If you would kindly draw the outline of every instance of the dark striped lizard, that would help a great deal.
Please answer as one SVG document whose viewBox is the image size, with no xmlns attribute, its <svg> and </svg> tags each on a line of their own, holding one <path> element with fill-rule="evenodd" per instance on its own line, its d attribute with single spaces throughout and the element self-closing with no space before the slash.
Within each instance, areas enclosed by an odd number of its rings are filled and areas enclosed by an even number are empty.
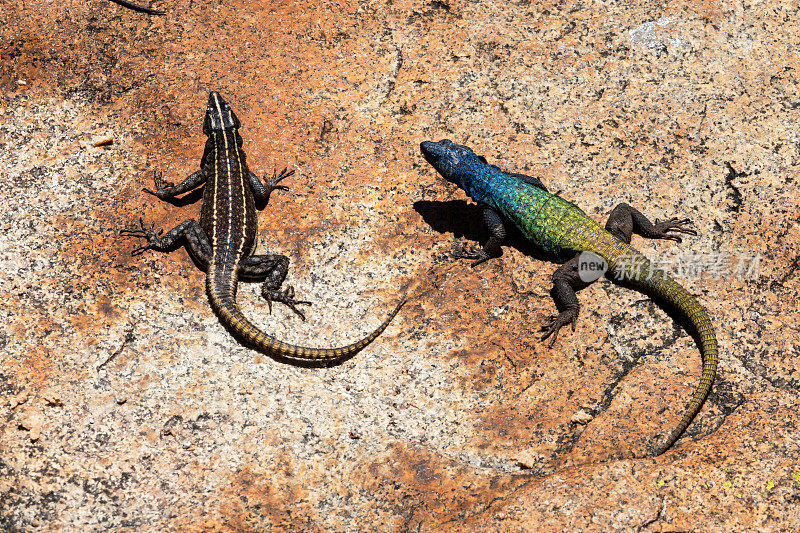
<svg viewBox="0 0 800 533">
<path fill-rule="evenodd" d="M 294 173 L 285 169 L 265 185 L 248 168 L 239 130 L 240 121 L 218 92 L 210 92 L 202 131 L 208 136 L 200 168 L 178 185 L 171 185 L 155 173 L 155 190 L 143 189 L 160 199 L 169 201 L 204 184 L 200 222 L 190 219 L 180 224 L 163 236 L 140 221 L 141 229 L 122 230 L 123 235 L 146 238 L 148 243 L 133 250 L 134 256 L 150 249 L 167 252 L 184 240 L 191 255 L 207 269 L 206 288 L 211 306 L 226 326 L 241 339 L 258 350 L 279 360 L 323 367 L 348 359 L 376 339 L 385 329 L 406 301 L 402 299 L 385 321 L 367 336 L 347 346 L 336 348 L 311 348 L 285 343 L 261 331 L 244 316 L 236 302 L 237 284 L 240 276 L 252 279 L 266 279 L 261 292 L 268 302 L 279 302 L 288 306 L 302 318 L 304 314 L 295 306 L 310 303 L 295 301 L 293 287 L 279 290 L 288 272 L 289 258 L 278 254 L 253 255 L 257 230 L 256 203 L 265 204 L 274 189 L 288 189 L 277 183 Z"/>
</svg>

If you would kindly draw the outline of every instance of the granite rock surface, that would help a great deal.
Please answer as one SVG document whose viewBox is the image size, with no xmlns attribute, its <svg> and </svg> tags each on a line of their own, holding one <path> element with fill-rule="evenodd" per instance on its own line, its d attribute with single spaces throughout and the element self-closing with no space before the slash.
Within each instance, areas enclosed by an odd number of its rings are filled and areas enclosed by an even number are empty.
<svg viewBox="0 0 800 533">
<path fill-rule="evenodd" d="M 106 1 L 3 0 L 0 20 L 0 379 L 0 530 L 282 531 L 800 530 L 800 397 L 798 149 L 800 17 L 797 5 L 776 0 L 727 2 L 497 1 L 155 1 L 166 17 L 139 15 Z M 453 251 L 486 239 L 474 204 L 435 174 L 419 154 L 419 141 L 443 138 L 466 144 L 504 168 L 535 175 L 601 222 L 617 202 L 628 202 L 654 218 L 691 217 L 700 234 L 681 243 L 633 241 L 644 252 L 682 270 L 676 276 L 706 305 L 718 331 L 721 364 L 713 392 L 684 437 L 662 457 L 648 456 L 654 443 L 677 423 L 701 372 L 698 349 L 682 325 L 645 296 L 602 280 L 579 294 L 583 306 L 575 333 L 565 329 L 552 349 L 538 341 L 539 327 L 555 310 L 549 294 L 553 266 L 519 243 L 505 247 L 503 256 L 476 269 L 453 259 Z M 288 283 L 313 304 L 304 323 L 279 305 L 270 314 L 256 284 L 241 284 L 238 301 L 254 322 L 282 340 L 316 346 L 340 345 L 367 333 L 383 319 L 409 281 L 411 300 L 380 339 L 348 362 L 329 369 L 303 369 L 276 362 L 236 343 L 208 308 L 202 274 L 183 250 L 130 257 L 136 243 L 117 234 L 140 219 L 167 229 L 198 214 L 198 205 L 172 206 L 142 193 L 156 169 L 175 182 L 197 169 L 203 148 L 202 114 L 210 90 L 219 90 L 239 114 L 249 166 L 260 175 L 288 166 L 297 172 L 259 217 L 260 248 L 292 258 Z"/>
</svg>

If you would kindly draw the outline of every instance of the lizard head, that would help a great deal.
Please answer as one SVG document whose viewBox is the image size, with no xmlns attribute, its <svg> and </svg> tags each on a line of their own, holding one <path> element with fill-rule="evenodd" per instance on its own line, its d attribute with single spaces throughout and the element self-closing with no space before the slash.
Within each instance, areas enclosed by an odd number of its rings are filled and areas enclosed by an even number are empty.
<svg viewBox="0 0 800 533">
<path fill-rule="evenodd" d="M 446 138 L 438 142 L 428 141 L 422 142 L 420 146 L 423 156 L 445 179 L 463 188 L 476 176 L 478 170 L 487 163 L 485 158 L 476 154 L 468 147 L 454 143 Z"/>
<path fill-rule="evenodd" d="M 238 119 L 228 103 L 224 101 L 220 94 L 214 91 L 210 93 L 207 106 L 203 127 L 203 131 L 206 135 L 210 135 L 212 131 L 219 131 L 234 128 L 238 129 L 241 125 Z"/>
</svg>

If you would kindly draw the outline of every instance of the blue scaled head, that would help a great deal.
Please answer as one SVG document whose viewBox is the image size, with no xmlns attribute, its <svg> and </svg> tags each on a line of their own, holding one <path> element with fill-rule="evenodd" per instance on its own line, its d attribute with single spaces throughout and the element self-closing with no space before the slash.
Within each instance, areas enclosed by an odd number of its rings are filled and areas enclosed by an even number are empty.
<svg viewBox="0 0 800 533">
<path fill-rule="evenodd" d="M 239 128 L 240 124 L 239 120 L 227 102 L 223 99 L 219 93 L 214 91 L 210 93 L 207 106 L 203 127 L 203 131 L 206 135 L 210 135 L 212 131 L 220 131 L 233 128 Z"/>
<path fill-rule="evenodd" d="M 426 160 L 447 180 L 465 189 L 468 184 L 475 178 L 480 170 L 488 164 L 485 158 L 476 154 L 468 147 L 454 143 L 446 138 L 438 142 L 428 141 L 422 142 L 420 146 L 421 151 Z"/>
</svg>

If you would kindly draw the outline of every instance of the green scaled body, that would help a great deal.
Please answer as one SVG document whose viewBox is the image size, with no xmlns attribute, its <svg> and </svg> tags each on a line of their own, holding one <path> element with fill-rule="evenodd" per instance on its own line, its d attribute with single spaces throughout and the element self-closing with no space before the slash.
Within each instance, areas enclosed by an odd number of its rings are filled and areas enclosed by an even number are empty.
<svg viewBox="0 0 800 533">
<path fill-rule="evenodd" d="M 611 276 L 626 280 L 628 284 L 646 294 L 660 298 L 670 303 L 687 317 L 697 332 L 703 361 L 701 379 L 680 422 L 658 449 L 658 455 L 671 447 L 692 421 L 710 392 L 716 373 L 718 358 L 718 348 L 713 326 L 707 313 L 697 300 L 664 271 L 653 270 L 649 260 L 627 243 L 610 233 L 574 204 L 548 192 L 538 179 L 503 171 L 466 147 L 444 140 L 437 143 L 425 141 L 421 147 L 426 158 L 443 177 L 459 186 L 478 203 L 487 206 L 515 225 L 527 239 L 545 251 L 563 257 L 589 251 L 605 259 Z"/>
<path fill-rule="evenodd" d="M 485 169 L 471 185 L 467 192 L 478 202 L 491 206 L 515 224 L 522 232 L 525 237 L 545 251 L 561 256 L 568 252 L 579 252 L 595 248 L 595 244 L 606 241 L 606 246 L 617 244 L 604 238 L 608 233 L 598 224 L 573 203 L 530 184 L 523 182 L 518 178 L 486 165 Z"/>
</svg>

